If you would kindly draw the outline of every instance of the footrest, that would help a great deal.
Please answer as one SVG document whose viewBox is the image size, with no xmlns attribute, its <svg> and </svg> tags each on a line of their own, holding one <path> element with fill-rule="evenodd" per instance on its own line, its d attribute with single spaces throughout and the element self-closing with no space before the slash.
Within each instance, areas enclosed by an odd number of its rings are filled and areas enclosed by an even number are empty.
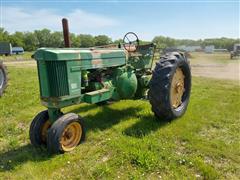
<svg viewBox="0 0 240 180">
<path fill-rule="evenodd" d="M 100 89 L 102 90 L 98 90 L 90 92 L 84 94 L 84 102 L 92 104 L 100 102 L 107 100 L 111 98 L 111 91 L 108 89 Z"/>
</svg>

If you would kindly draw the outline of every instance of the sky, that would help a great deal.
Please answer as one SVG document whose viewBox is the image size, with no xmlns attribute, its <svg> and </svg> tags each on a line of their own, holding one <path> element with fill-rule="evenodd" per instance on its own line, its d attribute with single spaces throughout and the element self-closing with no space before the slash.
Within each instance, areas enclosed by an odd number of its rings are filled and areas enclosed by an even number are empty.
<svg viewBox="0 0 240 180">
<path fill-rule="evenodd" d="M 79 34 L 90 34 L 94 35 L 105 34 L 111 37 L 113 40 L 122 38 L 126 32 L 132 31 L 137 33 L 140 39 L 145 40 L 151 40 L 156 36 L 160 35 L 180 39 L 194 39 L 217 38 L 221 37 L 236 38 L 240 38 L 240 28 L 239 17 L 240 1 L 238 0 L 158 0 L 68 0 L 19 0 L 0 0 L 0 26 L 11 33 L 18 31 L 34 31 L 32 30 L 47 28 L 53 31 L 62 31 L 61 18 L 68 18 L 70 31 Z"/>
</svg>

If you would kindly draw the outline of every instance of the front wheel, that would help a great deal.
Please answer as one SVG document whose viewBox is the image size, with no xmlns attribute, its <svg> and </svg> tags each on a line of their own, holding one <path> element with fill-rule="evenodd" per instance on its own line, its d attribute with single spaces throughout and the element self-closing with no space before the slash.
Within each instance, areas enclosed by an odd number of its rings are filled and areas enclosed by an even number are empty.
<svg viewBox="0 0 240 180">
<path fill-rule="evenodd" d="M 191 87 L 191 74 L 189 64 L 185 56 L 179 53 L 174 52 L 172 53 L 168 53 L 157 62 L 150 82 L 150 88 L 148 94 L 149 100 L 152 107 L 152 110 L 157 118 L 161 120 L 171 120 L 182 116 L 185 112 L 187 108 L 189 102 Z"/>
<path fill-rule="evenodd" d="M 52 153 L 62 153 L 66 152 L 71 151 L 77 147 L 85 138 L 85 131 L 83 123 L 83 119 L 81 118 L 76 114 L 72 113 L 69 113 L 62 116 L 53 123 L 51 127 L 48 131 L 47 140 L 47 147 L 49 152 Z"/>
<path fill-rule="evenodd" d="M 46 142 L 47 132 L 51 125 L 50 120 L 49 122 L 49 117 L 48 112 L 49 111 L 45 110 L 36 115 L 36 116 L 33 120 L 30 127 L 29 133 L 31 144 L 35 146 L 36 147 L 40 147 L 42 145 L 46 145 Z"/>
</svg>

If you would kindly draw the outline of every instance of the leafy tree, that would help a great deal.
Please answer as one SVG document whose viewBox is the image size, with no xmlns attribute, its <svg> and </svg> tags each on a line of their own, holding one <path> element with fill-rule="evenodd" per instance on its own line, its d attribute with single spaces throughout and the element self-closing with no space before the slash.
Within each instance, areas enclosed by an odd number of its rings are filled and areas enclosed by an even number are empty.
<svg viewBox="0 0 240 180">
<path fill-rule="evenodd" d="M 231 50 L 233 49 L 233 45 L 237 43 L 240 43 L 239 39 L 233 39 L 227 38 L 221 37 L 223 38 L 206 39 L 202 42 L 203 47 L 204 46 L 209 45 L 214 45 L 216 49 L 217 48 L 222 48 L 226 49 Z"/>
<path fill-rule="evenodd" d="M 3 29 L 5 28 L 0 28 L 0 41 L 5 42 L 3 41 L 8 41 L 9 37 L 9 33 L 8 32 Z"/>
<path fill-rule="evenodd" d="M 48 37 L 48 42 L 47 46 L 50 47 L 55 47 L 57 48 L 64 47 L 63 39 L 63 35 L 62 32 L 53 32 L 52 34 L 51 32 L 49 39 Z"/>
<path fill-rule="evenodd" d="M 15 32 L 15 33 L 9 36 L 9 40 L 13 47 L 14 46 L 18 46 L 23 47 L 25 45 L 24 42 L 24 33 L 20 32 Z"/>
<path fill-rule="evenodd" d="M 24 44 L 23 48 L 27 51 L 31 51 L 35 50 L 39 47 L 39 43 L 38 39 L 35 35 L 34 33 L 28 32 L 26 34 L 25 32 L 24 39 Z"/>
<path fill-rule="evenodd" d="M 31 51 L 35 50 L 40 47 L 64 47 L 63 38 L 62 32 L 52 32 L 48 29 L 36 30 L 33 32 L 16 32 L 10 35 L 4 28 L 0 28 L 0 42 L 8 42 L 12 44 L 12 46 L 21 46 L 27 51 Z M 182 45 L 191 46 L 197 45 L 204 47 L 208 45 L 213 45 L 217 48 L 222 48 L 230 50 L 234 49 L 233 48 L 233 44 L 240 43 L 240 39 L 234 39 L 222 37 L 222 38 L 201 39 L 197 40 L 183 39 L 174 39 L 169 37 L 159 36 L 155 36 L 152 42 L 156 43 L 159 48 L 174 47 Z M 112 43 L 112 39 L 105 35 L 99 35 L 94 37 L 88 34 L 83 34 L 77 35 L 72 33 L 70 36 L 72 47 L 89 47 L 107 45 Z M 114 40 L 114 43 L 118 44 L 119 42 L 122 43 L 122 39 Z M 147 41 L 140 41 L 141 45 L 147 43 Z"/>
<path fill-rule="evenodd" d="M 123 39 L 118 39 L 112 42 L 115 44 L 118 44 L 123 42 Z"/>
<path fill-rule="evenodd" d="M 36 30 L 35 29 L 34 34 L 38 40 L 39 44 L 39 47 L 50 47 L 50 41 L 49 43 L 51 32 L 49 29 L 43 29 L 41 30 Z"/>
<path fill-rule="evenodd" d="M 224 38 L 218 38 L 206 39 L 202 40 L 202 39 L 197 40 L 183 39 L 174 39 L 166 37 L 161 36 L 157 36 L 151 41 L 155 43 L 156 43 L 159 48 L 174 47 L 182 45 L 191 46 L 196 46 L 196 45 L 204 47 L 210 45 L 214 45 L 216 49 L 217 48 L 221 48 L 231 50 L 236 43 L 240 43 L 239 39 Z"/>
<path fill-rule="evenodd" d="M 94 37 L 95 41 L 95 46 L 99 46 L 106 45 L 110 44 L 112 42 L 111 38 L 107 37 L 109 36 L 103 35 L 99 35 Z"/>
<path fill-rule="evenodd" d="M 80 47 L 93 47 L 95 44 L 95 40 L 93 36 L 92 35 L 88 35 L 87 33 L 87 35 L 81 34 L 78 36 L 80 39 L 81 43 Z"/>
<path fill-rule="evenodd" d="M 80 39 L 79 34 L 78 36 L 72 33 L 70 35 L 71 42 L 71 46 L 74 47 L 78 47 L 78 49 L 81 45 L 81 39 L 80 41 L 81 37 Z"/>
<path fill-rule="evenodd" d="M 159 48 L 161 48 L 172 47 L 176 45 L 176 41 L 174 39 L 167 37 L 161 36 L 157 36 L 151 41 L 154 43 L 156 43 Z"/>
</svg>

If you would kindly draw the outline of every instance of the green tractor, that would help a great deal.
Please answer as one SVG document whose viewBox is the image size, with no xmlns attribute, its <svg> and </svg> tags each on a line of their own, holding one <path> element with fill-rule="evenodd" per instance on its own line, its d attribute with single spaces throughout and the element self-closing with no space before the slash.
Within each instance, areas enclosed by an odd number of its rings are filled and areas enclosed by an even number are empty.
<svg viewBox="0 0 240 180">
<path fill-rule="evenodd" d="M 7 77 L 7 71 L 6 66 L 2 63 L 4 62 L 0 61 L 0 97 L 2 96 L 5 89 L 7 85 L 8 78 Z"/>
<path fill-rule="evenodd" d="M 181 116 L 185 113 L 189 102 L 191 86 L 191 74 L 189 64 L 184 54 L 174 52 L 163 55 L 156 63 L 155 68 L 153 66 L 157 49 L 155 44 L 150 44 L 140 45 L 139 40 L 136 34 L 131 32 L 127 33 L 123 39 L 123 43 L 118 45 L 112 45 L 105 47 L 81 48 L 69 48 L 70 44 L 67 20 L 63 18 L 63 23 L 64 39 L 66 48 L 39 48 L 34 55 L 37 62 L 41 102 L 48 109 L 36 115 L 31 124 L 30 129 L 30 139 L 32 144 L 37 147 L 46 146 L 50 153 L 62 153 L 71 151 L 85 139 L 85 129 L 83 119 L 78 115 L 74 113 L 63 114 L 61 108 L 80 103 L 100 104 L 109 101 L 117 101 L 123 99 L 140 99 L 144 98 L 149 99 L 153 112 L 158 120 L 172 120 Z"/>
</svg>

